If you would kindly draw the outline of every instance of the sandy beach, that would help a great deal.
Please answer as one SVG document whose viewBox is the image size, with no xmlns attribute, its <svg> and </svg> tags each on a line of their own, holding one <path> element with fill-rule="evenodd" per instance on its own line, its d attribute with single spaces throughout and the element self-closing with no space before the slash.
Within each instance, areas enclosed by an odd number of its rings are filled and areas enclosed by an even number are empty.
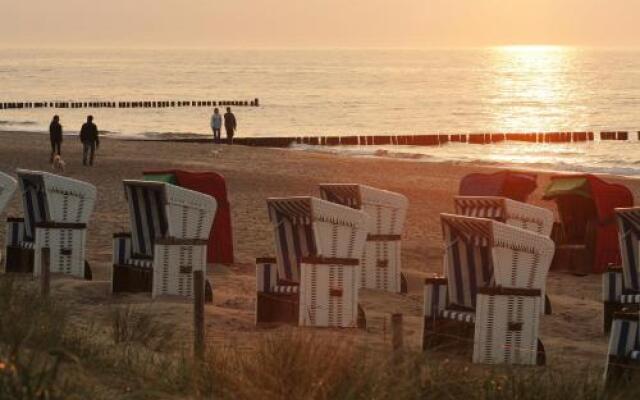
<svg viewBox="0 0 640 400">
<path fill-rule="evenodd" d="M 109 292 L 112 234 L 129 228 L 121 181 L 127 178 L 140 178 L 144 169 L 174 168 L 217 171 L 225 176 L 230 194 L 234 238 L 236 245 L 236 263 L 230 266 L 221 266 L 208 273 L 214 284 L 214 305 L 205 307 L 209 341 L 234 345 L 250 344 L 250 338 L 263 332 L 254 325 L 255 283 L 254 258 L 273 254 L 273 240 L 266 212 L 265 198 L 272 196 L 303 195 L 318 195 L 317 184 L 323 182 L 358 182 L 402 193 L 410 199 L 410 205 L 403 241 L 403 268 L 409 278 L 409 295 L 403 296 L 364 290 L 361 297 L 369 325 L 367 331 L 342 332 L 356 340 L 378 346 L 390 345 L 388 314 L 399 311 L 405 315 L 405 342 L 416 350 L 420 347 L 423 277 L 441 271 L 441 235 L 438 213 L 453 211 L 452 201 L 461 178 L 470 172 L 491 170 L 480 166 L 429 163 L 369 157 L 358 158 L 298 151 L 195 143 L 141 142 L 103 139 L 94 167 L 83 167 L 81 161 L 81 145 L 75 137 L 65 137 L 61 154 L 67 166 L 64 175 L 93 183 L 98 189 L 98 202 L 89 228 L 88 253 L 95 280 L 88 282 L 59 277 L 54 280 L 53 295 L 70 302 L 75 320 L 85 323 L 105 321 L 109 304 L 146 304 L 160 316 L 188 334 L 191 327 L 190 304 L 161 301 L 152 304 L 149 296 L 137 295 L 112 297 Z M 607 339 L 602 331 L 601 279 L 596 275 L 578 277 L 565 273 L 551 272 L 548 279 L 548 289 L 554 314 L 542 317 L 541 337 L 545 344 L 549 365 L 555 367 L 568 365 L 602 367 L 605 363 Z M 40 134 L 1 132 L 0 137 L 0 170 L 13 175 L 16 168 L 50 171 L 48 136 Z M 551 208 L 554 204 L 540 200 L 549 175 L 541 173 L 531 203 Z M 22 214 L 18 196 L 14 196 L 3 217 Z M 0 230 L 0 241 L 4 242 L 4 230 Z"/>
</svg>

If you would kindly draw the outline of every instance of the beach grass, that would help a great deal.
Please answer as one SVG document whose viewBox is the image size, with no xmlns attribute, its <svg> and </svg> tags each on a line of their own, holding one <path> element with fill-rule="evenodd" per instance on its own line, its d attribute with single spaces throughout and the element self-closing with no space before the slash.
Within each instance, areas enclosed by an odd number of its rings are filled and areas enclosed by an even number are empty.
<svg viewBox="0 0 640 400">
<path fill-rule="evenodd" d="M 617 385 L 605 391 L 600 370 L 587 367 L 576 370 L 559 370 L 548 367 L 491 367 L 474 365 L 461 359 L 450 359 L 442 354 L 429 354 L 408 350 L 397 352 L 375 350 L 331 332 L 295 328 L 266 331 L 252 348 L 228 345 L 210 346 L 203 358 L 194 358 L 188 344 L 143 307 L 112 306 L 105 320 L 79 321 L 72 319 L 73 305 L 40 296 L 33 282 L 2 275 L 0 279 L 0 399 L 114 399 L 196 398 L 251 399 L 526 399 L 590 400 L 638 398 L 640 387 L 632 383 Z"/>
</svg>

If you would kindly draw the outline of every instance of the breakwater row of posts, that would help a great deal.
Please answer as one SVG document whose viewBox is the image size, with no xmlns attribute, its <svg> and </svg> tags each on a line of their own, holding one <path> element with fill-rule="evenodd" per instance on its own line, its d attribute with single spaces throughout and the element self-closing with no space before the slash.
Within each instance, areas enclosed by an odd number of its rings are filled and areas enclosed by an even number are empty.
<svg viewBox="0 0 640 400">
<path fill-rule="evenodd" d="M 0 110 L 35 109 L 44 109 L 48 108 L 59 109 L 108 108 L 167 108 L 190 107 L 213 107 L 222 106 L 249 107 L 259 107 L 260 103 L 258 98 L 251 100 L 154 100 L 132 101 L 45 101 L 34 102 L 32 101 L 22 102 L 0 102 Z"/>
<path fill-rule="evenodd" d="M 350 136 L 314 136 L 292 137 L 242 137 L 234 139 L 234 143 L 251 146 L 278 147 L 288 147 L 295 144 L 304 145 L 335 146 L 351 145 L 355 146 L 386 145 L 436 146 L 449 143 L 491 144 L 506 141 L 515 141 L 535 143 L 573 143 L 595 141 L 598 137 L 601 141 L 616 140 L 627 141 L 635 136 L 640 141 L 640 131 L 635 132 L 623 131 L 608 131 L 604 132 L 555 132 L 533 133 L 489 133 L 467 134 L 435 134 L 413 135 L 382 135 L 372 136 L 368 135 Z M 197 141 L 201 139 L 190 139 L 190 141 Z"/>
</svg>

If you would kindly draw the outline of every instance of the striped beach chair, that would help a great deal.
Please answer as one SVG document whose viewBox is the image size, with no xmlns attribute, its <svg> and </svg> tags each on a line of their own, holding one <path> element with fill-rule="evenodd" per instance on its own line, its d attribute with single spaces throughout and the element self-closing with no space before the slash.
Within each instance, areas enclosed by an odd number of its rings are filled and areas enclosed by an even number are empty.
<svg viewBox="0 0 640 400">
<path fill-rule="evenodd" d="M 400 194 L 359 184 L 320 184 L 321 198 L 329 201 L 363 211 L 369 216 L 368 231 L 364 254 L 360 262 L 361 272 L 359 283 L 361 287 L 388 291 L 398 293 L 407 293 L 407 278 L 401 273 L 401 239 L 408 206 L 408 199 Z"/>
<path fill-rule="evenodd" d="M 160 296 L 170 296 L 193 297 L 193 271 L 206 271 L 207 244 L 216 209 L 216 202 L 214 197 L 166 183 L 134 180 L 124 180 L 125 196 L 128 204 L 131 232 L 114 234 L 112 289 L 114 293 L 127 292 L 150 292 L 153 298 Z M 211 284 L 206 280 L 205 285 L 206 301 L 212 302 Z"/>
<path fill-rule="evenodd" d="M 552 211 L 544 208 L 502 197 L 486 196 L 456 196 L 454 199 L 454 208 L 456 214 L 482 218 L 492 219 L 509 225 L 514 226 L 546 236 L 550 238 L 554 223 L 554 216 Z M 543 288 L 543 297 L 545 301 L 544 313 L 551 314 L 552 310 L 550 301 Z"/>
<path fill-rule="evenodd" d="M 465 343 L 473 343 L 473 362 L 496 364 L 502 363 L 532 365 L 544 363 L 544 349 L 538 337 L 538 330 L 543 301 L 542 295 L 545 285 L 547 273 L 554 254 L 554 244 L 548 237 L 494 220 L 442 213 L 441 220 L 445 245 L 445 277 L 428 278 L 425 283 L 423 345 L 424 350 L 452 343 L 458 348 L 463 348 Z"/>
<path fill-rule="evenodd" d="M 312 197 L 289 197 L 285 198 L 271 198 L 267 200 L 269 215 L 274 231 L 276 250 L 276 258 L 260 258 L 256 260 L 257 288 L 256 323 L 288 323 L 303 326 L 328 327 L 356 327 L 365 325 L 364 313 L 358 306 L 359 261 L 362 256 L 367 233 L 367 217 L 365 213 L 354 209 Z"/>
<path fill-rule="evenodd" d="M 604 307 L 604 332 L 609 332 L 615 313 L 622 311 L 626 308 L 637 310 L 640 304 L 640 207 L 618 208 L 615 211 L 618 229 L 618 233 L 622 266 L 610 266 L 602 276 L 603 284 L 602 296 Z"/>
<path fill-rule="evenodd" d="M 0 172 L 0 213 L 3 211 L 12 197 L 17 187 L 17 181 L 10 176 L 6 174 Z M 0 262 L 3 262 L 3 255 L 0 251 Z"/>
<path fill-rule="evenodd" d="M 85 259 L 87 226 L 95 205 L 97 191 L 95 186 L 85 182 L 44 172 L 18 169 L 17 173 L 24 211 L 24 218 L 8 218 L 6 241 L 7 245 L 6 272 L 15 272 L 32 273 L 36 276 L 40 275 L 42 259 L 42 248 L 49 248 L 50 252 L 49 266 L 50 272 L 67 274 L 78 278 L 91 279 L 91 269 Z"/>
</svg>

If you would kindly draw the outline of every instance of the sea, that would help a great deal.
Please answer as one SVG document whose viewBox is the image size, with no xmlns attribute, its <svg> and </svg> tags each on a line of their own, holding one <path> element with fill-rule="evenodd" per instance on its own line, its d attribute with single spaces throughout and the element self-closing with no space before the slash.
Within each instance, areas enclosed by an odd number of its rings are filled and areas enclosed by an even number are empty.
<svg viewBox="0 0 640 400">
<path fill-rule="evenodd" d="M 0 102 L 21 101 L 126 101 L 245 100 L 260 99 L 260 107 L 234 108 L 240 137 L 289 136 L 386 135 L 590 131 L 628 131 L 631 140 L 568 144 L 538 144 L 511 142 L 487 145 L 452 143 L 436 146 L 349 146 L 325 148 L 296 146 L 292 150 L 332 152 L 360 157 L 393 157 L 415 162 L 462 162 L 561 171 L 581 171 L 640 176 L 640 49 L 603 49 L 545 46 L 512 46 L 504 47 L 464 49 L 268 49 L 253 50 L 173 49 L 0 49 Z M 95 109 L 40 109 L 0 110 L 0 130 L 45 132 L 54 113 L 59 115 L 67 135 L 76 135 L 87 114 L 92 114 L 102 134 L 114 137 L 160 139 L 210 136 L 211 107 L 187 107 L 183 108 Z"/>
</svg>

